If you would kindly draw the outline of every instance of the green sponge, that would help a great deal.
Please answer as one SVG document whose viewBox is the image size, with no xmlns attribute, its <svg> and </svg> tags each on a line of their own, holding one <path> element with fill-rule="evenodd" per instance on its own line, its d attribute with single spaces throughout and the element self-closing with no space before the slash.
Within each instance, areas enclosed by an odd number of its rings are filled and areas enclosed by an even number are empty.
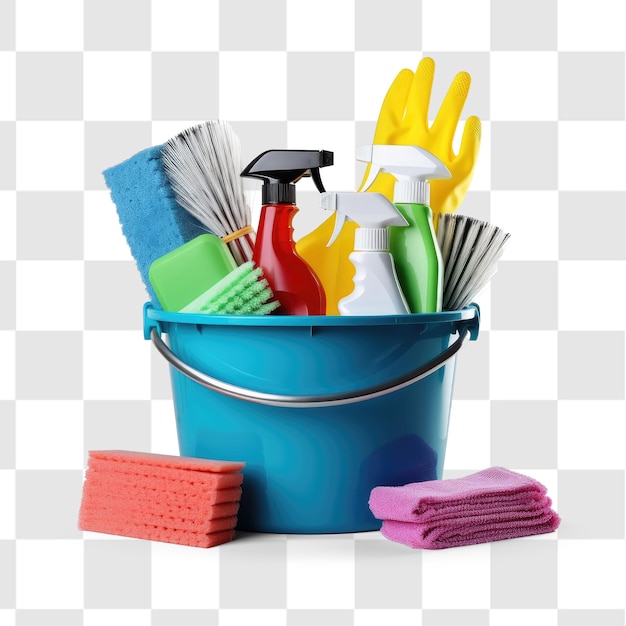
<svg viewBox="0 0 626 626">
<path fill-rule="evenodd" d="M 239 266 L 179 311 L 185 313 L 222 314 L 260 315 L 268 314 L 279 308 L 280 303 L 273 299 L 273 293 L 266 279 L 262 277 L 263 273 L 261 268 L 255 267 L 254 262 L 248 261 Z"/>
</svg>

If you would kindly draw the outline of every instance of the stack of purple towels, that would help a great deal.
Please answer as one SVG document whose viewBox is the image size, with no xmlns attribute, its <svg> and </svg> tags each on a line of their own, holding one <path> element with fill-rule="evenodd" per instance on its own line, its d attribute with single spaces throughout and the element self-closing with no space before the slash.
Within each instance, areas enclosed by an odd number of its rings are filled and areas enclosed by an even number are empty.
<svg viewBox="0 0 626 626">
<path fill-rule="evenodd" d="M 437 549 L 468 545 L 551 532 L 557 529 L 560 523 L 559 515 L 551 508 L 552 502 L 545 487 L 534 479 L 501 467 L 492 467 L 459 479 L 435 480 L 395 487 L 382 486 L 372 489 L 369 502 L 370 509 L 376 518 L 383 520 L 381 532 L 388 539 L 405 544 L 413 548 Z"/>
</svg>

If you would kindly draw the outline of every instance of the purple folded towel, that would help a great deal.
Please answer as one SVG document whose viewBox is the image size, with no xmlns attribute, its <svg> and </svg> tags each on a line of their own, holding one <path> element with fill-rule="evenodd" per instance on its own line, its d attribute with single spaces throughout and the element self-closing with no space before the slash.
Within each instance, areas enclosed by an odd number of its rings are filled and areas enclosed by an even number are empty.
<svg viewBox="0 0 626 626">
<path fill-rule="evenodd" d="M 399 487 L 377 487 L 372 490 L 369 503 L 372 513 L 379 519 L 383 520 L 381 531 L 384 536 L 415 548 L 439 549 L 551 532 L 559 526 L 560 518 L 551 508 L 552 503 L 545 487 L 534 479 L 501 467 L 493 467 L 462 478 L 409 484 Z"/>
</svg>

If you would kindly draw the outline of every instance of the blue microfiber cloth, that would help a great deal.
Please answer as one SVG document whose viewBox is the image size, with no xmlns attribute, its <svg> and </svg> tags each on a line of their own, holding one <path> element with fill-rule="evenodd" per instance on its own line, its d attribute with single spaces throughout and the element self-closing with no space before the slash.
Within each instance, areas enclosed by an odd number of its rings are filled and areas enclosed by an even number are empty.
<svg viewBox="0 0 626 626">
<path fill-rule="evenodd" d="M 160 308 L 158 299 L 150 283 L 148 272 L 152 262 L 207 231 L 205 227 L 178 204 L 175 198 L 168 179 L 163 168 L 161 153 L 164 146 L 158 145 L 142 151 L 123 162 L 103 171 L 105 181 L 111 192 L 111 198 L 116 206 L 123 233 L 135 260 L 145 287 L 154 306 Z"/>
</svg>

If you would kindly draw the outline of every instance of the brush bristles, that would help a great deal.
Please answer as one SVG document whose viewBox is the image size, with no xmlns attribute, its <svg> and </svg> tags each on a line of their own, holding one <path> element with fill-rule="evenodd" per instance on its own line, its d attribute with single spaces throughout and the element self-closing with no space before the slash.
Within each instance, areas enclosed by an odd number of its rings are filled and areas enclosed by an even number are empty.
<svg viewBox="0 0 626 626">
<path fill-rule="evenodd" d="M 184 130 L 165 144 L 162 153 L 163 166 L 177 201 L 187 211 L 217 236 L 224 237 L 249 225 L 251 221 L 250 210 L 245 201 L 241 176 L 241 151 L 239 139 L 230 125 L 226 121 L 214 120 Z M 229 249 L 239 265 L 252 259 L 254 239 L 249 235 L 229 242 Z"/>
<path fill-rule="evenodd" d="M 488 283 L 497 271 L 497 264 L 503 252 L 503 248 L 510 235 L 494 225 L 463 215 L 441 214 L 438 220 L 437 237 L 444 265 L 443 294 L 443 310 L 457 310 L 467 306 Z"/>
<path fill-rule="evenodd" d="M 250 261 L 243 264 L 229 274 L 181 310 L 184 313 L 265 315 L 277 309 L 281 305 L 276 301 L 272 301 L 273 293 L 266 279 L 262 278 L 262 270 L 256 266 Z"/>
</svg>

